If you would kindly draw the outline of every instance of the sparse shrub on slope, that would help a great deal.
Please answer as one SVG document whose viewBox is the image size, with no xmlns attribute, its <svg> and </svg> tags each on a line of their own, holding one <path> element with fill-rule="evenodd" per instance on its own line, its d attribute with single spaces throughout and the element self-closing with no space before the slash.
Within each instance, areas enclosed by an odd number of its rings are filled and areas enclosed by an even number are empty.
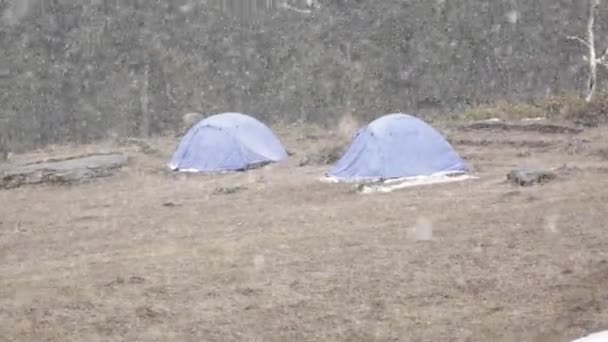
<svg viewBox="0 0 608 342">
<path fill-rule="evenodd" d="M 567 118 L 578 124 L 585 126 L 592 127 L 608 123 L 608 92 L 597 93 L 591 100 L 575 108 L 567 114 Z"/>
</svg>

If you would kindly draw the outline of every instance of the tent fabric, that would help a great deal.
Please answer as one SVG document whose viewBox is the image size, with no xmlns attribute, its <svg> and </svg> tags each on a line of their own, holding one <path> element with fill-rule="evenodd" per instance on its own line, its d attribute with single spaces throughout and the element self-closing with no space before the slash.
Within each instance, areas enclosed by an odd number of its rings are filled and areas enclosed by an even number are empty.
<svg viewBox="0 0 608 342">
<path fill-rule="evenodd" d="M 170 169 L 188 172 L 218 172 L 241 171 L 274 162 L 282 161 L 288 157 L 286 150 L 270 128 L 253 117 L 238 113 L 223 113 L 214 115 L 202 120 L 195 125 L 185 134 L 175 151 L 169 164 Z"/>
<path fill-rule="evenodd" d="M 572 342 L 608 342 L 608 330 L 604 330 L 604 331 L 593 333 L 581 338 L 570 341 Z"/>
<path fill-rule="evenodd" d="M 375 120 L 357 131 L 351 144 L 344 154 L 328 172 L 327 177 L 340 181 L 372 181 L 442 174 L 468 172 L 468 167 L 466 163 L 440 133 L 423 121 L 411 115 L 399 113 L 385 115 Z"/>
</svg>

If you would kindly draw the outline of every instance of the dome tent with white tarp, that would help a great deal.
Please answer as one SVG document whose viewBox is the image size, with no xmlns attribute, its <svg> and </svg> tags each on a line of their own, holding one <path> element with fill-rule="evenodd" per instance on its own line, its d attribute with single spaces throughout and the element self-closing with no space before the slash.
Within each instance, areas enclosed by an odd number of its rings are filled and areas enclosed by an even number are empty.
<svg viewBox="0 0 608 342">
<path fill-rule="evenodd" d="M 441 134 L 422 120 L 408 114 L 396 113 L 382 116 L 357 131 L 348 149 L 322 180 L 328 182 L 352 182 L 361 183 L 380 182 L 405 188 L 404 184 L 395 184 L 406 182 L 407 186 L 432 182 L 449 182 L 469 178 L 467 164 Z"/>
</svg>

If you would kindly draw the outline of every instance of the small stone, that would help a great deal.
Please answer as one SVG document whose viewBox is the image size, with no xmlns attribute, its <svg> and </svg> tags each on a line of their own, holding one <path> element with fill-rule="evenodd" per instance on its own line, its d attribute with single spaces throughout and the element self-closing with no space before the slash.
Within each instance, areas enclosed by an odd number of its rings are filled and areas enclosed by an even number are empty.
<svg viewBox="0 0 608 342">
<path fill-rule="evenodd" d="M 214 195 L 227 194 L 234 194 L 248 189 L 244 186 L 221 187 L 221 186 L 215 189 L 213 193 Z"/>
<path fill-rule="evenodd" d="M 537 170 L 515 169 L 510 171 L 507 175 L 507 180 L 514 184 L 521 186 L 530 186 L 538 184 L 544 184 L 555 179 L 558 176 L 554 173 L 549 171 Z"/>
</svg>

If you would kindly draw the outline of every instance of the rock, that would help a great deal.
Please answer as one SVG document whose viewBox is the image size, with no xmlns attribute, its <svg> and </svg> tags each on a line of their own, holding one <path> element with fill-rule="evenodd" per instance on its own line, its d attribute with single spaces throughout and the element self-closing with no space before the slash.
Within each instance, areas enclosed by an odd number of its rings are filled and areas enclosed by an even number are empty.
<svg viewBox="0 0 608 342">
<path fill-rule="evenodd" d="M 231 187 L 218 187 L 214 190 L 213 194 L 215 195 L 228 194 L 234 194 L 248 189 L 244 186 L 233 186 Z"/>
<path fill-rule="evenodd" d="M 4 169 L 0 173 L 0 189 L 9 189 L 31 184 L 71 184 L 114 175 L 116 171 L 124 166 L 128 163 L 128 156 L 120 154 L 94 154 L 63 159 L 55 159 L 35 162 L 35 163 L 12 165 Z"/>
<path fill-rule="evenodd" d="M 558 176 L 554 173 L 549 171 L 538 170 L 516 169 L 510 171 L 507 175 L 507 179 L 514 184 L 521 186 L 530 186 L 538 184 L 544 184 L 554 179 Z"/>
</svg>

